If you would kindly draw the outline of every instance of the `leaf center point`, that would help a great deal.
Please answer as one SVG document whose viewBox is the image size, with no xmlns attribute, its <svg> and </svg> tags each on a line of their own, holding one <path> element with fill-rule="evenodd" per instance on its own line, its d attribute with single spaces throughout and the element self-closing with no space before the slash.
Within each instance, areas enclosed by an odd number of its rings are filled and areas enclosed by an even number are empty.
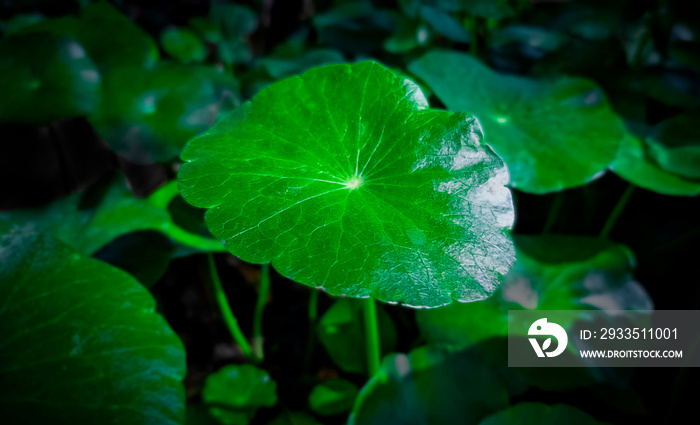
<svg viewBox="0 0 700 425">
<path fill-rule="evenodd" d="M 362 176 L 358 175 L 352 175 L 345 183 L 345 185 L 348 189 L 353 190 L 357 189 L 363 185 L 364 184 L 364 180 Z"/>
</svg>

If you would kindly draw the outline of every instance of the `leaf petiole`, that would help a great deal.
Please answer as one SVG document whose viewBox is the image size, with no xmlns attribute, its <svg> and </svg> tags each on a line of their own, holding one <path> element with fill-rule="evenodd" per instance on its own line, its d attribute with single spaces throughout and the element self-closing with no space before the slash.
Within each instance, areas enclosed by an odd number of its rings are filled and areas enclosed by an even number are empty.
<svg viewBox="0 0 700 425">
<path fill-rule="evenodd" d="M 379 334 L 375 301 L 371 296 L 365 300 L 364 311 L 364 318 L 366 345 L 367 364 L 369 375 L 374 376 L 378 374 L 380 367 L 380 356 L 381 358 L 379 339 Z"/>
<path fill-rule="evenodd" d="M 616 222 L 630 198 L 634 190 L 635 186 L 630 183 L 627 188 L 620 198 L 607 220 L 600 234 L 599 233 L 599 238 L 604 239 L 608 237 Z"/>
<path fill-rule="evenodd" d="M 215 261 L 212 253 L 208 253 L 207 255 L 211 279 L 215 294 L 215 298 L 220 309 L 222 317 L 234 340 L 239 346 L 245 358 L 250 360 L 256 364 L 260 360 L 254 355 L 248 342 L 239 327 L 236 319 L 232 312 L 225 293 L 222 286 L 216 267 Z"/>
<path fill-rule="evenodd" d="M 258 298 L 254 315 L 253 330 L 253 352 L 260 362 L 264 359 L 263 339 L 262 328 L 262 321 L 263 313 L 267 300 L 270 287 L 270 264 L 263 264 L 260 273 Z"/>
</svg>

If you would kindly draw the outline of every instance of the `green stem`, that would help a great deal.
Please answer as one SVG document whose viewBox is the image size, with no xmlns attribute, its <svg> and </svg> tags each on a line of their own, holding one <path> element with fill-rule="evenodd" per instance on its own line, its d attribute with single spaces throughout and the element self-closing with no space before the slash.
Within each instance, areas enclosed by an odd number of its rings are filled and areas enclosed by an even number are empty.
<svg viewBox="0 0 700 425">
<path fill-rule="evenodd" d="M 239 346 L 244 356 L 254 362 L 258 361 L 253 355 L 251 348 L 239 327 L 236 319 L 232 312 L 218 275 L 214 258 L 212 253 L 207 253 L 211 279 L 214 287 L 215 297 L 221 311 L 222 317 L 234 340 Z"/>
<path fill-rule="evenodd" d="M 169 204 L 179 193 L 178 189 L 177 180 L 172 180 L 157 189 L 148 196 L 148 202 L 157 207 L 162 208 L 166 208 Z"/>
<path fill-rule="evenodd" d="M 630 198 L 634 190 L 635 186 L 630 183 L 627 188 L 615 206 L 613 210 L 607 220 L 600 234 L 599 233 L 599 238 L 604 239 L 608 237 L 616 222 Z"/>
<path fill-rule="evenodd" d="M 253 330 L 253 351 L 257 358 L 261 361 L 264 359 L 262 324 L 263 313 L 267 300 L 270 287 L 270 268 L 269 264 L 263 264 L 260 272 L 259 289 L 256 307 L 254 315 Z"/>
<path fill-rule="evenodd" d="M 364 317 L 366 344 L 366 350 L 368 370 L 370 376 L 374 376 L 377 375 L 380 369 L 380 353 L 379 334 L 375 300 L 371 297 L 370 297 L 364 301 Z"/>
<path fill-rule="evenodd" d="M 184 245 L 210 252 L 225 252 L 226 250 L 221 241 L 204 237 L 196 234 L 191 233 L 183 229 L 171 221 L 166 223 L 162 228 L 161 231 L 176 241 Z"/>
<path fill-rule="evenodd" d="M 163 223 L 159 230 L 176 241 L 184 245 L 211 252 L 225 252 L 226 250 L 220 241 L 191 233 L 179 226 L 168 216 L 168 220 Z M 154 191 L 147 199 L 150 204 L 158 208 L 167 209 L 170 202 L 179 194 L 177 180 L 172 180 Z"/>
<path fill-rule="evenodd" d="M 308 327 L 307 340 L 306 353 L 304 365 L 304 371 L 309 372 L 311 364 L 312 364 L 315 340 L 316 323 L 318 312 L 318 308 L 319 290 L 315 288 L 311 288 L 309 297 L 308 308 Z"/>
<path fill-rule="evenodd" d="M 547 234 L 551 232 L 551 230 L 559 215 L 563 202 L 564 197 L 561 191 L 555 195 L 555 199 L 553 201 L 548 214 L 547 220 L 542 231 L 543 234 Z"/>
</svg>

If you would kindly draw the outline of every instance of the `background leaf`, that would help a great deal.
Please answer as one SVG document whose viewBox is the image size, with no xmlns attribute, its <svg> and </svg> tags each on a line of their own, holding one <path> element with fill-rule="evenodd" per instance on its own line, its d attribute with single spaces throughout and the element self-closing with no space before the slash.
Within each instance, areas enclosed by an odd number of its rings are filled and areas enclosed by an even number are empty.
<svg viewBox="0 0 700 425">
<path fill-rule="evenodd" d="M 486 141 L 505 161 L 511 176 L 511 186 L 529 193 L 547 193 L 582 185 L 601 175 L 614 159 L 624 134 L 623 123 L 609 107 L 602 90 L 589 80 L 565 77 L 549 80 L 538 80 L 496 73 L 469 55 L 457 52 L 433 51 L 408 65 L 409 70 L 424 80 L 437 96 L 450 110 L 468 112 L 476 116 L 484 129 Z"/>
<path fill-rule="evenodd" d="M 363 374 L 367 372 L 365 331 L 362 309 L 362 302 L 353 299 L 339 298 L 325 313 L 317 325 L 317 330 L 320 341 L 334 362 L 345 372 Z M 396 346 L 397 334 L 394 324 L 385 310 L 377 305 L 377 322 L 380 338 L 380 350 L 382 354 L 386 354 L 394 350 Z"/>
<path fill-rule="evenodd" d="M 3 336 L 0 346 L 0 418 L 3 423 L 22 424 L 50 423 L 71 424 L 75 423 L 134 424 L 182 424 L 184 420 L 184 389 L 181 381 L 185 373 L 184 351 L 181 343 L 162 317 L 154 313 L 155 302 L 145 289 L 129 275 L 99 261 L 83 257 L 68 246 L 50 237 L 42 236 L 30 227 L 18 228 L 6 233 L 8 225 L 0 225 L 0 301 L 0 332 Z"/>
<path fill-rule="evenodd" d="M 44 34 L 17 35 L 0 39 L 0 79 L 3 83 L 3 93 L 0 99 L 0 123 L 44 124 L 59 118 L 82 116 L 92 112 L 100 101 L 100 75 L 95 65 L 87 56 L 84 47 L 71 38 L 43 33 Z"/>
</svg>

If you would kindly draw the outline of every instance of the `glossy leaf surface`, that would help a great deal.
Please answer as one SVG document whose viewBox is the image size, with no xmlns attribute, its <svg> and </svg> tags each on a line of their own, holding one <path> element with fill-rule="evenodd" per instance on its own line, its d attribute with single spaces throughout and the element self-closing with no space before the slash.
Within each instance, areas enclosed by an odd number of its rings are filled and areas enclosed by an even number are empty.
<svg viewBox="0 0 700 425">
<path fill-rule="evenodd" d="M 136 162 L 145 163 L 167 161 L 176 157 L 187 140 L 204 131 L 212 125 L 221 110 L 230 109 L 237 101 L 237 84 L 230 76 L 219 72 L 212 68 L 199 65 L 181 65 L 164 61 L 151 69 L 133 68 L 124 68 L 114 72 L 103 83 L 103 101 L 95 112 L 89 118 L 94 127 L 116 152 Z"/>
<path fill-rule="evenodd" d="M 390 424 L 417 425 L 421 424 L 442 425 L 476 425 L 484 417 L 506 407 L 508 403 L 508 397 L 505 385 L 501 378 L 482 362 L 466 353 L 452 353 L 429 346 L 414 350 L 409 355 L 397 354 L 385 358 L 380 372 L 363 387 L 348 422 L 349 425 L 381 425 Z"/>
<path fill-rule="evenodd" d="M 663 169 L 644 153 L 644 142 L 632 135 L 627 135 L 623 141 L 617 157 L 610 167 L 617 175 L 631 183 L 648 190 L 667 195 L 678 196 L 695 196 L 700 194 L 700 181 L 693 181 Z"/>
<path fill-rule="evenodd" d="M 92 112 L 100 101 L 100 75 L 95 65 L 87 56 L 84 48 L 72 38 L 44 33 L 3 37 L 0 41 L 0 79 L 3 89 L 0 98 L 0 123 L 12 123 L 45 124 L 56 119 L 80 116 Z"/>
<path fill-rule="evenodd" d="M 322 382 L 314 387 L 309 397 L 309 405 L 312 411 L 320 415 L 336 415 L 347 411 L 351 409 L 357 395 L 358 391 L 357 387 L 349 381 L 342 379 L 333 379 Z"/>
<path fill-rule="evenodd" d="M 194 31 L 183 27 L 172 27 L 164 30 L 160 35 L 160 41 L 165 51 L 172 57 L 183 63 L 197 63 L 203 61 L 207 53 L 207 48 Z"/>
<path fill-rule="evenodd" d="M 523 77 L 496 73 L 468 54 L 435 50 L 409 65 L 409 70 L 424 80 L 450 110 L 473 113 L 483 126 L 487 142 L 505 161 L 511 175 L 511 186 L 529 193 L 547 193 L 582 185 L 600 175 L 613 162 L 624 134 L 623 123 L 610 108 L 601 90 L 590 80 L 563 77 L 551 80 L 535 80 Z"/>
<path fill-rule="evenodd" d="M 343 371 L 361 374 L 366 373 L 367 369 L 365 350 L 365 330 L 363 318 L 363 307 L 362 302 L 354 299 L 340 298 L 324 314 L 317 326 L 318 337 L 331 358 Z M 377 322 L 380 338 L 380 353 L 386 354 L 394 350 L 396 345 L 397 333 L 391 318 L 381 306 L 377 304 Z"/>
<path fill-rule="evenodd" d="M 29 226 L 15 229 L 0 236 L 0 329 L 3 336 L 0 348 L 0 422 L 11 424 L 62 423 L 145 424 L 182 424 L 184 420 L 184 388 L 181 381 L 185 373 L 185 355 L 181 342 L 168 326 L 164 319 L 154 312 L 155 302 L 145 288 L 129 275 L 99 261 L 83 257 L 65 244 L 50 237 L 43 236 Z M 4 232 L 9 227 L 1 224 L 0 231 Z"/>
<path fill-rule="evenodd" d="M 602 424 L 585 412 L 571 406 L 560 404 L 551 406 L 541 403 L 520 403 L 505 410 L 492 415 L 480 422 L 480 425 L 509 425 L 513 424 L 526 425 L 558 425 L 562 424 L 577 425 L 593 425 Z"/>
<path fill-rule="evenodd" d="M 467 114 L 431 110 L 418 87 L 372 61 L 351 65 L 335 65 L 317 68 L 270 86 L 204 135 L 191 141 L 183 152 L 179 178 L 181 194 L 187 202 L 208 210 L 205 222 L 231 253 L 253 263 L 271 263 L 282 275 L 333 294 L 364 298 L 370 296 L 381 300 L 428 307 L 484 299 L 493 292 L 513 262 L 513 245 L 507 233 L 513 222 L 513 208 L 503 163 L 482 141 L 482 133 L 475 119 Z"/>
<path fill-rule="evenodd" d="M 488 338 L 508 335 L 508 310 L 530 309 L 547 310 L 584 310 L 588 309 L 617 310 L 652 309 L 653 305 L 645 290 L 632 276 L 634 260 L 628 248 L 595 238 L 556 235 L 540 236 L 519 236 L 515 237 L 518 260 L 495 295 L 488 300 L 477 303 L 453 305 L 438 309 L 418 311 L 416 316 L 422 336 L 431 342 L 445 343 L 461 347 L 470 345 Z M 565 328 L 571 323 L 558 323 Z M 574 314 L 570 321 L 577 319 Z"/>
</svg>

